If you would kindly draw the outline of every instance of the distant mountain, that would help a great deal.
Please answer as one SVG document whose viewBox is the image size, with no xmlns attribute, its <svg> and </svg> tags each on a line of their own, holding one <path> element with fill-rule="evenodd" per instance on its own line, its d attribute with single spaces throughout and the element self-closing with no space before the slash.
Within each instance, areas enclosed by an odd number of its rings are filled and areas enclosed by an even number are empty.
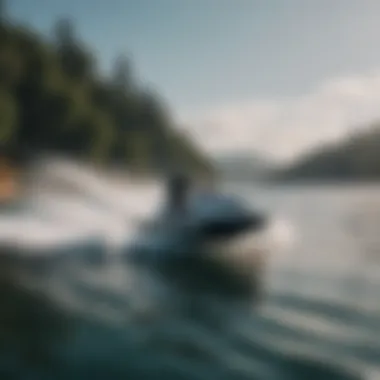
<svg viewBox="0 0 380 380">
<path fill-rule="evenodd" d="M 233 152 L 227 154 L 221 155 L 215 158 L 214 159 L 216 169 L 222 177 L 229 180 L 250 181 L 263 180 L 273 172 L 278 166 L 270 159 L 252 152 Z"/>
<path fill-rule="evenodd" d="M 280 180 L 291 181 L 370 181 L 380 180 L 380 121 L 353 135 L 349 136 L 344 140 L 318 148 L 302 156 L 294 163 L 276 173 L 273 177 Z"/>
</svg>

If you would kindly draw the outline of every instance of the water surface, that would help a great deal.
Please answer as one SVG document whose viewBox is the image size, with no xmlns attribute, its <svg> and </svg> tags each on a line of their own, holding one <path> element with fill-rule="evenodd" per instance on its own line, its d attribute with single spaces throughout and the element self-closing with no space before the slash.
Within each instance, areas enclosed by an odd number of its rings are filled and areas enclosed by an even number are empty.
<svg viewBox="0 0 380 380">
<path fill-rule="evenodd" d="M 132 226 L 157 199 L 157 193 L 146 192 L 143 196 L 133 198 L 134 210 L 128 221 L 127 191 L 113 193 L 102 212 L 93 205 L 72 198 L 43 200 L 31 213 L 39 213 L 40 222 L 64 226 L 69 231 L 86 227 L 89 236 L 83 245 L 64 250 L 44 267 L 38 264 L 33 276 L 22 277 L 28 289 L 33 288 L 60 307 L 62 317 L 48 316 L 47 321 L 58 319 L 58 325 L 65 328 L 64 336 L 48 342 L 50 364 L 34 369 L 7 355 L 3 356 L 3 378 L 32 379 L 123 379 L 128 378 L 155 379 L 342 379 L 351 378 L 380 379 L 380 298 L 379 255 L 380 209 L 379 188 L 375 186 L 317 187 L 263 187 L 228 184 L 226 188 L 237 193 L 282 222 L 278 229 L 279 241 L 273 246 L 265 282 L 265 296 L 259 306 L 252 300 L 242 303 L 209 294 L 206 289 L 190 293 L 174 286 L 155 272 L 137 269 L 129 264 L 118 254 L 128 247 L 122 241 L 133 237 Z M 108 206 L 112 203 L 124 205 L 122 211 Z M 28 225 L 31 232 L 33 222 Z M 110 251 L 109 246 L 118 247 Z"/>
</svg>

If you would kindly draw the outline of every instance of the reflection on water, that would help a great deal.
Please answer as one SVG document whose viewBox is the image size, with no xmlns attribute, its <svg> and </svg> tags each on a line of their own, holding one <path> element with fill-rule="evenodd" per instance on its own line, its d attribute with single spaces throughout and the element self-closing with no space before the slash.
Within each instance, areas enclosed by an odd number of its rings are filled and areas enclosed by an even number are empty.
<svg viewBox="0 0 380 380">
<path fill-rule="evenodd" d="M 1 379 L 120 379 L 131 378 L 154 379 L 319 379 L 380 378 L 380 279 L 375 252 L 377 232 L 373 220 L 377 209 L 377 188 L 267 188 L 234 187 L 240 193 L 266 209 L 288 220 L 296 227 L 296 242 L 285 252 L 273 252 L 266 282 L 266 295 L 258 307 L 251 301 L 234 299 L 209 291 L 215 283 L 205 283 L 191 292 L 179 283 L 180 274 L 175 283 L 167 281 L 160 271 L 136 269 L 116 254 L 104 256 L 104 241 L 94 240 L 92 245 L 78 246 L 44 258 L 35 266 L 31 258 L 17 273 L 18 286 L 2 286 L 2 298 L 7 306 L 2 308 L 1 325 L 2 342 Z M 48 353 L 43 366 L 35 367 L 24 358 L 40 352 Z M 27 347 L 28 355 L 18 356 L 19 347 Z M 18 308 L 20 298 L 25 306 Z M 92 259 L 97 250 L 99 259 Z M 371 219 L 370 226 L 362 228 Z"/>
</svg>

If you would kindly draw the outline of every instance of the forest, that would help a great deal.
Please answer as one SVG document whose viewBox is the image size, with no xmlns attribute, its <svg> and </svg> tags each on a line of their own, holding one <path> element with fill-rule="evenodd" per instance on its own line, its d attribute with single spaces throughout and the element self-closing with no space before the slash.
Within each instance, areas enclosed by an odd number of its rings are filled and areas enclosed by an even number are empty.
<svg viewBox="0 0 380 380">
<path fill-rule="evenodd" d="M 357 128 L 357 132 L 349 136 L 342 141 L 336 142 L 314 150 L 300 157 L 297 161 L 286 168 L 278 171 L 274 176 L 277 179 L 286 180 L 315 181 L 376 181 L 380 180 L 380 127 L 379 123 L 375 123 L 369 126 L 363 126 L 363 128 Z"/>
<path fill-rule="evenodd" d="M 74 23 L 67 19 L 58 20 L 49 36 L 44 36 L 23 26 L 10 22 L 5 10 L 0 9 L 0 148 L 3 156 L 10 157 L 20 164 L 25 163 L 36 153 L 43 152 L 63 154 L 100 165 L 117 165 L 123 168 L 137 171 L 154 172 L 161 163 L 156 156 L 164 149 L 177 164 L 193 172 L 210 173 L 212 169 L 209 160 L 175 124 L 166 103 L 156 92 L 137 80 L 129 58 L 121 55 L 115 60 L 112 71 L 106 75 L 100 73 L 96 58 L 91 49 L 77 35 Z"/>
</svg>

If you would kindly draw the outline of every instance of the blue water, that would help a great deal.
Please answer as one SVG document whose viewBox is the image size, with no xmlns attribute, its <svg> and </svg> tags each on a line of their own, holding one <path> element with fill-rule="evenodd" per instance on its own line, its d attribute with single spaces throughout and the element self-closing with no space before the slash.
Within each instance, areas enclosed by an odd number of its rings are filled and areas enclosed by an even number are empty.
<svg viewBox="0 0 380 380">
<path fill-rule="evenodd" d="M 64 333 L 51 339 L 43 340 L 41 357 L 49 353 L 39 366 L 24 360 L 17 348 L 7 349 L 0 363 L 1 379 L 267 379 L 380 379 L 380 283 L 376 255 L 377 234 L 366 227 L 376 207 L 378 189 L 366 188 L 337 189 L 333 188 L 313 188 L 261 189 L 244 186 L 233 189 L 270 212 L 292 222 L 297 228 L 297 241 L 287 251 L 270 258 L 265 284 L 265 293 L 260 301 L 227 299 L 221 294 L 212 294 L 204 288 L 192 293 L 175 286 L 157 272 L 135 268 L 116 254 L 105 256 L 104 240 L 95 241 L 92 245 L 73 247 L 58 255 L 43 260 L 36 266 L 30 258 L 22 271 L 20 282 L 29 290 L 46 299 L 61 310 L 46 318 L 37 337 L 47 335 L 49 320 L 56 320 L 57 330 L 63 329 Z M 364 232 L 352 231 L 351 218 L 363 228 Z"/>
</svg>

